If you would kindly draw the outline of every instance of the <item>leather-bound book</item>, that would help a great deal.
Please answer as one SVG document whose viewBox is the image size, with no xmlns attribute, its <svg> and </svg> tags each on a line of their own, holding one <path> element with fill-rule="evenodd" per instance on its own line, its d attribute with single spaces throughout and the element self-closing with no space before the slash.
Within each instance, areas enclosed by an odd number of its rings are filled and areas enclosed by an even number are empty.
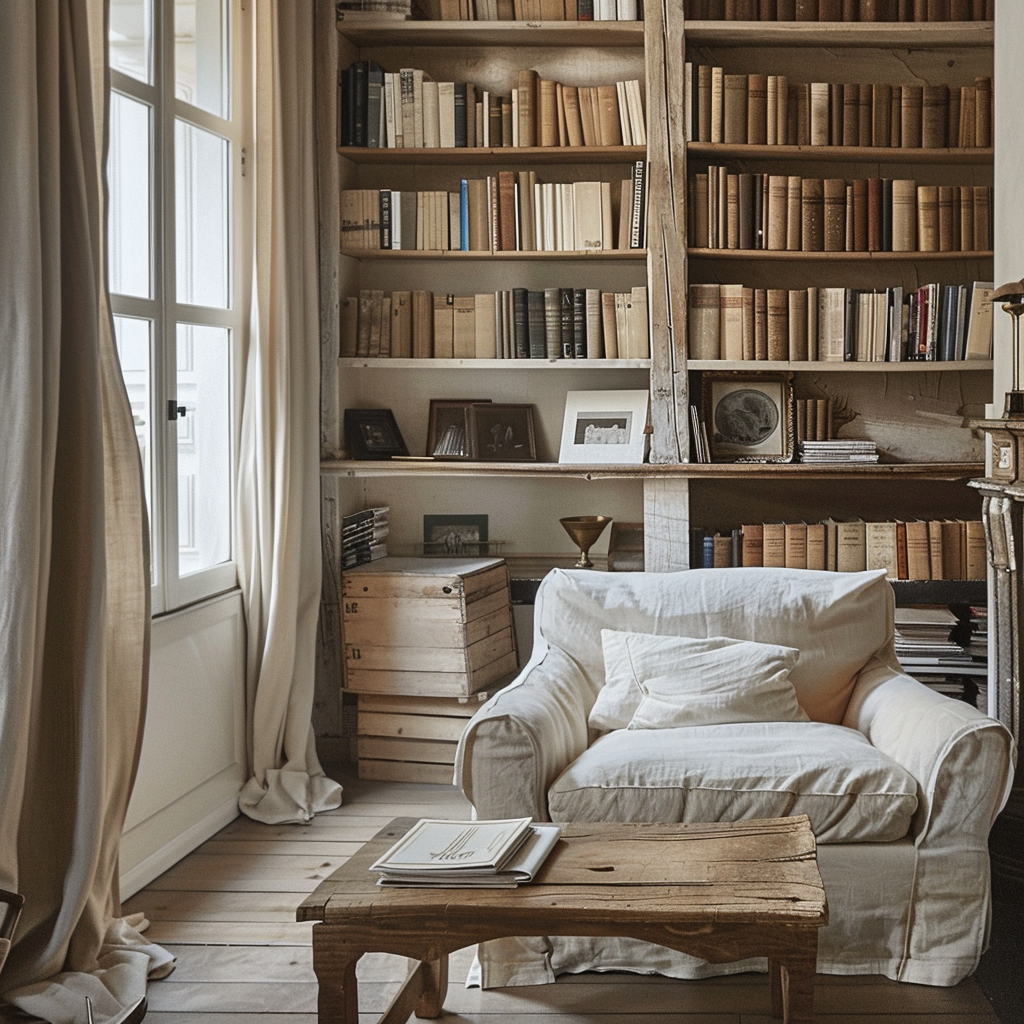
<svg viewBox="0 0 1024 1024">
<path fill-rule="evenodd" d="M 842 20 L 842 0 L 819 0 L 818 7 L 818 22 L 838 22 Z"/>
<path fill-rule="evenodd" d="M 739 186 L 737 174 L 728 174 L 726 178 L 726 207 L 725 242 L 724 247 L 730 249 L 740 249 L 739 240 Z"/>
<path fill-rule="evenodd" d="M 810 286 L 805 290 L 806 304 L 806 333 L 807 345 L 806 360 L 817 360 L 817 349 L 819 330 L 819 298 L 820 288 L 816 286 Z"/>
<path fill-rule="evenodd" d="M 901 144 L 902 128 L 902 85 L 893 85 L 892 92 L 890 130 L 890 145 L 896 147 Z"/>
<path fill-rule="evenodd" d="M 882 228 L 881 251 L 892 251 L 892 194 L 893 180 L 889 178 L 882 178 Z"/>
<path fill-rule="evenodd" d="M 876 22 L 880 20 L 880 0 L 860 0 L 860 16 L 859 20 L 862 22 Z"/>
<path fill-rule="evenodd" d="M 692 234 L 690 243 L 696 248 L 707 248 L 709 244 L 709 229 L 708 208 L 709 202 L 708 183 L 709 179 L 707 174 L 700 173 L 693 176 L 694 190 L 693 200 L 691 207 L 693 212 L 690 221 Z"/>
<path fill-rule="evenodd" d="M 974 230 L 974 251 L 989 251 L 992 247 L 990 228 L 990 191 L 988 186 L 973 186 Z"/>
<path fill-rule="evenodd" d="M 809 84 L 809 144 L 816 146 L 827 146 L 829 142 L 830 121 L 829 104 L 829 83 L 814 82 Z"/>
<path fill-rule="evenodd" d="M 975 146 L 983 148 L 991 147 L 993 143 L 992 138 L 992 79 L 988 77 L 978 77 L 975 81 Z"/>
<path fill-rule="evenodd" d="M 563 90 L 563 106 L 565 118 L 567 145 L 575 147 L 584 146 L 581 109 L 579 103 L 579 90 L 576 86 L 564 85 Z"/>
<path fill-rule="evenodd" d="M 818 0 L 796 0 L 795 7 L 795 20 L 800 21 L 818 21 Z"/>
<path fill-rule="evenodd" d="M 743 172 L 737 175 L 738 199 L 738 248 L 744 250 L 754 250 L 755 235 L 754 216 L 754 176 L 748 172 Z"/>
<path fill-rule="evenodd" d="M 977 90 L 975 86 L 962 86 L 960 92 L 960 126 L 958 134 L 959 146 L 963 148 L 972 148 L 976 146 L 977 116 L 976 106 L 977 100 Z"/>
<path fill-rule="evenodd" d="M 960 146 L 961 89 L 954 87 L 949 90 L 947 110 L 947 145 L 954 148 Z"/>
<path fill-rule="evenodd" d="M 708 65 L 699 65 L 697 69 L 698 111 L 696 141 L 705 142 L 711 142 L 712 76 L 712 67 Z"/>
<path fill-rule="evenodd" d="M 802 247 L 802 180 L 800 176 L 790 174 L 787 178 L 787 200 L 786 209 L 787 213 L 786 228 L 786 250 L 791 251 L 800 251 Z"/>
<path fill-rule="evenodd" d="M 881 251 L 882 247 L 882 183 L 880 178 L 869 178 L 867 182 L 868 230 L 867 249 L 871 252 Z"/>
<path fill-rule="evenodd" d="M 540 78 L 538 86 L 538 104 L 537 145 L 544 147 L 553 147 L 558 145 L 557 85 L 555 81 Z"/>
<path fill-rule="evenodd" d="M 849 23 L 858 21 L 859 9 L 859 0 L 842 0 L 842 20 Z"/>
<path fill-rule="evenodd" d="M 845 146 L 859 146 L 859 127 L 860 93 L 861 85 L 857 83 L 846 83 L 841 86 L 843 99 L 843 114 L 841 143 Z"/>
<path fill-rule="evenodd" d="M 788 291 L 788 360 L 793 361 L 806 361 L 808 357 L 807 312 L 807 289 L 793 289 Z"/>
<path fill-rule="evenodd" d="M 724 120 L 723 141 L 727 144 L 745 144 L 747 140 L 748 81 L 746 74 L 724 74 L 723 79 L 723 116 Z"/>
<path fill-rule="evenodd" d="M 893 184 L 892 217 L 893 221 L 893 251 L 900 252 L 917 251 L 917 183 L 911 179 L 894 179 Z"/>
<path fill-rule="evenodd" d="M 960 204 L 960 241 L 959 250 L 964 251 L 971 251 L 974 241 L 974 213 L 973 186 L 956 186 L 959 194 Z"/>
<path fill-rule="evenodd" d="M 944 85 L 925 85 L 922 90 L 921 144 L 923 148 L 936 149 L 947 146 L 947 132 L 949 87 Z"/>
<path fill-rule="evenodd" d="M 722 68 L 713 66 L 711 70 L 710 117 L 710 143 L 722 143 L 724 136 L 724 72 Z"/>
<path fill-rule="evenodd" d="M 853 184 L 854 242 L 853 251 L 863 252 L 868 250 L 868 227 L 869 223 L 868 184 L 866 179 L 854 179 Z"/>
<path fill-rule="evenodd" d="M 901 129 L 900 144 L 902 148 L 920 148 L 922 135 L 922 112 L 923 90 L 921 86 L 904 84 L 901 89 Z"/>
<path fill-rule="evenodd" d="M 755 359 L 755 318 L 754 289 L 750 287 L 743 287 L 742 298 L 742 357 L 744 361 L 751 361 Z"/>
<path fill-rule="evenodd" d="M 759 360 L 766 360 L 768 356 L 767 325 L 767 288 L 754 288 L 754 359 Z"/>
<path fill-rule="evenodd" d="M 824 231 L 824 181 L 820 178 L 804 178 L 801 182 L 801 248 L 805 251 L 821 251 L 825 250 Z"/>
<path fill-rule="evenodd" d="M 499 231 L 498 248 L 503 251 L 514 251 L 516 247 L 516 209 L 515 186 L 515 172 L 502 170 L 498 173 Z"/>
<path fill-rule="evenodd" d="M 811 88 L 810 83 L 798 83 L 790 86 L 790 92 L 795 104 L 796 144 L 806 146 L 811 144 Z"/>
<path fill-rule="evenodd" d="M 537 145 L 536 101 L 537 85 L 539 77 L 536 71 L 532 69 L 520 69 L 517 74 L 517 83 L 519 124 L 518 128 L 519 142 L 520 147 L 532 147 Z"/>
<path fill-rule="evenodd" d="M 720 345 L 720 286 L 716 284 L 696 284 L 690 286 L 689 293 L 690 299 L 688 325 L 688 358 L 692 360 L 716 360 L 721 358 Z"/>
<path fill-rule="evenodd" d="M 872 143 L 872 134 L 873 98 L 871 86 L 862 84 L 859 94 L 859 113 L 858 117 L 859 139 L 859 145 L 863 147 L 870 147 Z"/>
<path fill-rule="evenodd" d="M 842 145 L 844 120 L 844 88 L 842 83 L 828 83 L 828 96 L 830 123 L 829 132 L 830 145 Z"/>
<path fill-rule="evenodd" d="M 845 250 L 846 204 L 846 184 L 843 178 L 829 178 L 823 180 L 823 239 L 824 251 L 837 252 Z"/>
<path fill-rule="evenodd" d="M 954 205 L 953 198 L 954 186 L 938 186 L 938 251 L 949 252 L 954 250 L 953 210 Z"/>
<path fill-rule="evenodd" d="M 743 286 L 739 284 L 721 284 L 720 289 L 720 344 L 721 358 L 734 361 L 743 360 Z"/>
<path fill-rule="evenodd" d="M 928 20 L 927 11 L 928 0 L 913 0 L 913 22 L 925 22 Z"/>
<path fill-rule="evenodd" d="M 750 74 L 746 76 L 747 82 L 747 114 L 746 141 L 752 145 L 765 145 L 768 141 L 767 134 L 768 112 L 768 76 L 764 74 Z"/>
<path fill-rule="evenodd" d="M 784 251 L 787 247 L 787 217 L 788 177 L 784 175 L 768 175 L 767 178 L 768 186 L 767 223 L 767 236 L 765 248 L 774 251 Z"/>
<path fill-rule="evenodd" d="M 784 361 L 788 359 L 789 347 L 789 299 L 788 290 L 784 289 L 768 288 L 767 293 L 767 358 L 772 361 Z"/>
<path fill-rule="evenodd" d="M 853 183 L 848 183 L 846 187 L 846 200 L 845 207 L 846 211 L 845 246 L 845 251 L 854 251 L 856 238 L 856 228 L 855 224 L 856 214 L 854 202 L 854 190 Z"/>
<path fill-rule="evenodd" d="M 893 93 L 892 86 L 888 83 L 875 83 L 871 86 L 872 94 L 872 134 L 871 145 L 877 147 L 889 147 L 891 143 L 891 109 Z"/>
<path fill-rule="evenodd" d="M 939 251 L 938 197 L 938 186 L 919 186 L 917 198 L 918 214 L 918 251 L 925 252 L 934 252 Z"/>
<path fill-rule="evenodd" d="M 622 145 L 621 125 L 618 104 L 617 91 L 615 85 L 597 85 L 597 120 L 599 124 L 598 133 L 601 146 L 617 146 Z"/>
</svg>

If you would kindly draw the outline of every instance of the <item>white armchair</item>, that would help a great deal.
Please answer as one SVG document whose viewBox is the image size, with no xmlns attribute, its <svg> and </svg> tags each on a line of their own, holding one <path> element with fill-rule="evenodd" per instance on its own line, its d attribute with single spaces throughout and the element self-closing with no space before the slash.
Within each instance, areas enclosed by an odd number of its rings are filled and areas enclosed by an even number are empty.
<svg viewBox="0 0 1024 1024">
<path fill-rule="evenodd" d="M 818 839 L 819 864 L 830 906 L 830 924 L 819 933 L 819 972 L 839 974 L 881 974 L 900 981 L 953 986 L 974 970 L 987 942 L 990 902 L 988 832 L 1009 791 L 1015 757 L 1013 739 L 1001 724 L 968 706 L 935 693 L 902 673 L 893 650 L 893 592 L 882 572 L 836 573 L 782 569 L 742 568 L 659 574 L 554 570 L 536 594 L 534 652 L 516 680 L 489 700 L 471 720 L 460 741 L 454 775 L 481 818 L 531 815 L 539 820 L 723 820 L 808 812 Z M 661 727 L 595 729 L 592 712 L 606 678 L 601 630 L 672 637 L 721 637 L 793 648 L 800 654 L 787 677 L 798 703 L 789 719 Z M 560 973 L 597 969 L 624 970 L 692 978 L 766 967 L 759 960 L 712 966 L 677 952 L 628 939 L 534 937 L 487 942 L 480 947 L 480 982 L 486 987 L 551 981 Z"/>
</svg>

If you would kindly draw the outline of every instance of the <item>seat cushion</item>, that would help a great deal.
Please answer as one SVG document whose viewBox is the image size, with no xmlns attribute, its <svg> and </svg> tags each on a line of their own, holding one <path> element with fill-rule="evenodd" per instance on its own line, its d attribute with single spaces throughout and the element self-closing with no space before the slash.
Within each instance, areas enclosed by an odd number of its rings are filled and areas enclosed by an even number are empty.
<svg viewBox="0 0 1024 1024">
<path fill-rule="evenodd" d="M 602 735 L 555 780 L 548 793 L 550 817 L 556 822 L 617 821 L 704 822 L 807 814 L 819 843 L 898 840 L 908 832 L 917 803 L 917 783 L 901 766 L 874 748 L 861 733 L 845 727 L 813 722 L 775 722 L 696 726 L 657 730 L 616 730 Z"/>
</svg>

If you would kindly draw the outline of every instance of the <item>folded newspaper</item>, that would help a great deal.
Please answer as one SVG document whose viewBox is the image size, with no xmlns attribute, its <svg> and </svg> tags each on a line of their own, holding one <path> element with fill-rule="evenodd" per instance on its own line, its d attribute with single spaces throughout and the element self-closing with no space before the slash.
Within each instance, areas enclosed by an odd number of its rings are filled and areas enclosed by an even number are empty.
<svg viewBox="0 0 1024 1024">
<path fill-rule="evenodd" d="M 458 821 L 439 819 L 421 819 L 410 831 L 371 866 L 370 870 L 379 873 L 378 884 L 384 886 L 425 887 L 466 887 L 509 888 L 531 881 L 557 842 L 561 829 L 556 824 L 535 824 L 528 818 L 469 821 Z"/>
</svg>

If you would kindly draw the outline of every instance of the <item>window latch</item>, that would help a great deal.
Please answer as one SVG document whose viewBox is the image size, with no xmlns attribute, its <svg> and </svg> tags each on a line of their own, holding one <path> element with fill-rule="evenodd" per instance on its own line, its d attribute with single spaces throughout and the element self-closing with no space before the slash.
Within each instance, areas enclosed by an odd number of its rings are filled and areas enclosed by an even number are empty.
<svg viewBox="0 0 1024 1024">
<path fill-rule="evenodd" d="M 175 399 L 170 399 L 167 403 L 167 417 L 169 421 L 174 421 L 180 417 L 185 417 L 188 409 L 183 405 L 177 405 Z"/>
</svg>

